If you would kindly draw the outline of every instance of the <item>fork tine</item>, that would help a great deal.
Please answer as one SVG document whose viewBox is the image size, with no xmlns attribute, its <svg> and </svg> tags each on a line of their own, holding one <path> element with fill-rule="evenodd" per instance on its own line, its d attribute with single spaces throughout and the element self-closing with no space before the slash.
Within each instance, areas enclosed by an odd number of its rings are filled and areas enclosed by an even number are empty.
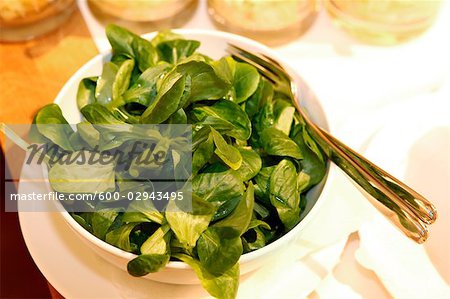
<svg viewBox="0 0 450 299">
<path fill-rule="evenodd" d="M 278 76 L 282 78 L 287 81 L 292 81 L 292 79 L 291 77 L 282 65 L 276 60 L 264 54 L 261 54 L 268 62 L 271 67 L 272 65 L 272 69 L 276 70 Z"/>
<path fill-rule="evenodd" d="M 273 72 L 272 72 L 256 62 L 247 57 L 242 55 L 239 53 L 230 53 L 230 54 L 239 60 L 243 61 L 255 67 L 259 72 L 262 75 L 274 84 L 277 84 L 277 81 L 278 79 Z"/>
<path fill-rule="evenodd" d="M 275 64 L 280 70 L 285 71 L 282 65 L 276 60 L 272 58 L 271 57 L 264 54 L 261 54 L 264 58 L 273 64 Z"/>
<path fill-rule="evenodd" d="M 282 79 L 290 81 L 291 79 L 285 70 L 279 62 L 263 54 L 257 53 L 252 53 L 238 46 L 229 43 L 228 51 L 237 57 L 236 53 L 242 54 L 239 56 L 244 56 L 248 59 L 246 61 L 240 57 L 238 57 L 246 62 L 250 60 L 263 67 L 268 70 L 280 79 Z"/>
<path fill-rule="evenodd" d="M 271 72 L 275 75 L 277 75 L 274 71 L 273 73 L 272 67 L 264 57 L 256 53 L 251 53 L 245 50 L 238 46 L 232 44 L 228 44 L 229 46 L 227 50 L 232 54 L 238 57 L 246 62 L 251 61 Z M 242 59 L 245 58 L 247 59 Z"/>
<path fill-rule="evenodd" d="M 233 52 L 237 52 L 245 56 L 259 64 L 268 69 L 272 69 L 272 65 L 267 61 L 266 57 L 265 57 L 258 53 L 252 53 L 240 47 L 233 44 L 228 44 L 231 49 L 235 51 Z"/>
</svg>

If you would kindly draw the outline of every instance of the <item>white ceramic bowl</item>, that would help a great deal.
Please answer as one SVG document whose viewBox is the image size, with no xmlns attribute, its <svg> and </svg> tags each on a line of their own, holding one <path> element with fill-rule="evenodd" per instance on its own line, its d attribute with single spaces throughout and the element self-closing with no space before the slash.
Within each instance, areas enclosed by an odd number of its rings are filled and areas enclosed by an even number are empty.
<svg viewBox="0 0 450 299">
<path fill-rule="evenodd" d="M 305 108 L 313 120 L 324 128 L 328 128 L 327 120 L 320 105 L 311 91 L 298 75 L 294 72 L 269 48 L 255 41 L 239 36 L 227 33 L 202 30 L 175 30 L 187 38 L 201 41 L 199 52 L 204 53 L 215 59 L 219 58 L 227 54 L 225 50 L 229 42 L 248 50 L 262 53 L 282 63 L 297 83 L 301 101 L 301 106 Z M 327 191 L 326 184 L 332 174 L 329 172 L 322 182 L 308 192 L 308 203 L 305 216 L 298 225 L 278 240 L 258 250 L 242 255 L 239 261 L 241 275 L 251 272 L 259 268 L 269 260 L 276 257 L 281 248 L 287 246 L 298 238 L 309 222 L 313 218 L 324 199 L 324 195 Z M 81 117 L 76 104 L 76 96 L 78 85 L 81 79 L 92 76 L 98 76 L 102 71 L 103 62 L 109 61 L 111 55 L 109 51 L 96 56 L 76 72 L 65 85 L 55 99 L 55 103 L 59 104 L 67 120 L 71 123 L 76 123 L 80 121 Z M 62 215 L 65 220 L 82 241 L 103 258 L 109 262 L 126 271 L 128 261 L 137 256 L 110 245 L 91 234 L 76 222 L 64 209 L 60 203 L 58 203 Z M 181 284 L 195 284 L 200 283 L 193 270 L 185 263 L 172 260 L 165 268 L 158 272 L 149 274 L 145 277 L 152 280 L 168 283 Z M 151 39 L 156 33 L 144 35 L 145 38 Z"/>
</svg>

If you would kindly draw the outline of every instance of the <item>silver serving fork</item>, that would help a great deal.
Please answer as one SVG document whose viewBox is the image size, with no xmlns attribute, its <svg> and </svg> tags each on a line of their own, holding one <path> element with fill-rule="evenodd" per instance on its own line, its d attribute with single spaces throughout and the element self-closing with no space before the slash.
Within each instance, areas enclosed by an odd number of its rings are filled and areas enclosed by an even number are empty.
<svg viewBox="0 0 450 299">
<path fill-rule="evenodd" d="M 308 132 L 318 144 L 328 157 L 358 185 L 368 193 L 367 197 L 374 206 L 407 236 L 418 243 L 424 243 L 428 236 L 428 230 L 427 225 L 431 224 L 437 219 L 437 211 L 433 204 L 418 193 L 356 152 L 315 124 L 302 109 L 299 104 L 297 86 L 282 65 L 273 59 L 263 54 L 250 52 L 230 43 L 227 50 L 232 56 L 257 68 L 260 74 L 273 83 L 275 90 L 284 94 L 289 97 L 304 123 Z"/>
</svg>

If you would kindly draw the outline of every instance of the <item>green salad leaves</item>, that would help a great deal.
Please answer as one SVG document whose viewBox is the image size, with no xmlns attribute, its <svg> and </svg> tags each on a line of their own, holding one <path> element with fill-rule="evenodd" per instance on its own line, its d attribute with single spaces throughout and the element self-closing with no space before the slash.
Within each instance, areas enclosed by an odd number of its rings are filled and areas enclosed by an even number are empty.
<svg viewBox="0 0 450 299">
<path fill-rule="evenodd" d="M 201 43 L 169 32 L 160 32 L 151 42 L 118 26 L 109 25 L 105 31 L 112 47 L 112 59 L 104 64 L 102 73 L 95 77 L 84 78 L 79 84 L 76 102 L 84 119 L 75 132 L 69 127 L 60 131 L 42 129 L 38 133 L 65 151 L 78 151 L 73 140 L 80 140 L 89 148 L 99 144 L 101 149 L 112 149 L 125 146 L 131 137 L 128 133 L 132 131 L 143 139 L 158 140 L 157 146 L 171 151 L 172 171 L 181 175 L 185 171 L 178 162 L 183 158 L 183 150 L 188 150 L 192 157 L 192 212 L 186 212 L 172 202 L 162 209 L 154 207 L 151 201 L 134 201 L 125 208 L 116 208 L 103 203 L 93 207 L 91 212 L 72 212 L 75 220 L 97 237 L 119 248 L 138 255 L 128 265 L 128 272 L 135 277 L 158 271 L 172 260 L 185 262 L 193 268 L 203 286 L 212 296 L 220 298 L 235 298 L 239 283 L 239 259 L 242 254 L 261 248 L 277 239 L 298 224 L 301 219 L 306 198 L 304 194 L 324 177 L 327 165 L 324 155 L 309 135 L 286 96 L 275 91 L 271 83 L 259 74 L 253 66 L 228 57 L 215 60 L 197 51 Z M 64 177 L 76 172 L 80 178 L 95 177 L 104 178 L 97 187 L 103 190 L 129 191 L 152 190 L 150 174 L 155 175 L 157 169 L 141 167 L 133 162 L 129 169 L 117 169 L 105 166 L 93 169 L 62 167 L 49 169 Z M 181 140 L 172 140 L 153 132 L 134 129 L 131 124 L 192 124 L 192 150 Z M 53 104 L 41 108 L 34 121 L 37 125 L 49 123 L 67 124 L 59 107 Z M 53 187 L 70 193 L 70 186 L 55 180 Z M 113 135 L 113 124 L 120 124 L 131 127 Z M 132 177 L 148 175 L 148 181 L 129 181 Z M 82 190 L 89 193 L 97 190 Z"/>
</svg>

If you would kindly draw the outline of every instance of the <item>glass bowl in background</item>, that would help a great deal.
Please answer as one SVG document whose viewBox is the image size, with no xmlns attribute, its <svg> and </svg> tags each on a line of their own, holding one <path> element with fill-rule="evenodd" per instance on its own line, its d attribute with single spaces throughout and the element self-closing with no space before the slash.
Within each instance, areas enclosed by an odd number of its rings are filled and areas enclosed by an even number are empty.
<svg viewBox="0 0 450 299">
<path fill-rule="evenodd" d="M 305 32 L 312 24 L 316 17 L 318 9 L 318 2 L 315 0 L 208 0 L 208 11 L 212 20 L 219 29 L 235 33 L 249 37 L 269 45 L 277 45 L 285 43 L 296 38 Z"/>
<path fill-rule="evenodd" d="M 145 22 L 158 21 L 176 16 L 184 10 L 188 6 L 195 0 L 131 0 L 133 1 L 125 0 L 89 0 L 90 4 L 103 11 L 103 12 L 115 17 L 130 21 L 139 22 Z"/>
<path fill-rule="evenodd" d="M 0 0 L 0 41 L 5 42 L 18 42 L 28 40 L 49 32 L 57 28 L 70 17 L 76 6 L 75 0 Z"/>
<path fill-rule="evenodd" d="M 373 44 L 386 45 L 394 45 L 411 39 L 418 36 L 429 28 L 435 20 L 441 6 L 441 0 L 334 0 L 325 0 L 324 2 L 326 9 L 337 25 L 361 41 Z"/>
<path fill-rule="evenodd" d="M 89 8 L 98 21 L 105 25 L 112 23 L 125 27 L 139 34 L 152 31 L 182 27 L 192 16 L 196 10 L 198 2 L 197 0 L 88 0 Z"/>
</svg>

